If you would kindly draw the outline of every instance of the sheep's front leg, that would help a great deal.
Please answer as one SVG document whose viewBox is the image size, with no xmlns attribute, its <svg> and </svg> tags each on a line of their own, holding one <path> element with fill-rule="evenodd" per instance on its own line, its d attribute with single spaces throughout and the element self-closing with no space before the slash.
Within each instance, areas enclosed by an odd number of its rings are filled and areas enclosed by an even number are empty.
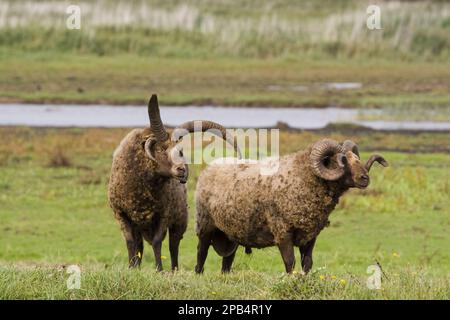
<svg viewBox="0 0 450 320">
<path fill-rule="evenodd" d="M 292 235 L 288 235 L 286 238 L 281 241 L 278 245 L 279 250 L 281 254 L 285 267 L 287 273 L 292 273 L 293 269 L 294 271 L 295 263 L 294 245 L 293 242 Z"/>
<path fill-rule="evenodd" d="M 132 225 L 130 221 L 128 220 L 124 214 L 116 214 L 116 218 L 118 219 L 120 226 L 126 242 L 128 252 L 129 260 L 129 268 L 135 268 L 140 266 L 142 260 L 143 250 L 143 240 L 142 235 L 138 228 Z"/>
<path fill-rule="evenodd" d="M 312 254 L 313 250 L 316 240 L 316 238 L 314 238 L 308 242 L 304 245 L 300 247 L 301 260 L 302 268 L 305 274 L 306 274 L 311 270 L 313 263 Z"/>
<path fill-rule="evenodd" d="M 177 270 L 178 268 L 178 263 L 179 245 L 182 238 L 183 233 L 179 228 L 175 227 L 171 227 L 169 230 L 169 249 L 171 257 L 171 266 L 173 271 Z"/>
<path fill-rule="evenodd" d="M 156 269 L 158 272 L 163 270 L 162 262 L 161 257 L 161 252 L 162 242 L 165 236 L 166 232 L 166 225 L 164 221 L 160 221 L 158 224 L 151 242 L 152 248 L 153 248 L 156 267 Z"/>
<path fill-rule="evenodd" d="M 161 254 L 162 240 L 155 240 L 152 242 L 152 246 L 154 253 L 155 262 L 156 266 L 156 269 L 158 272 L 163 270 L 161 256 Z"/>
</svg>

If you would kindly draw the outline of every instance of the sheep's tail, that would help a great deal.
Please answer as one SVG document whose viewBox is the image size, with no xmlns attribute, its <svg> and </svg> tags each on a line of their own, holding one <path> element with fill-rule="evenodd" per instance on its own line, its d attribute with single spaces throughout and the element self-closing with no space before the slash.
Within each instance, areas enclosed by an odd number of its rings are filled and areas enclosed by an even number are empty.
<svg viewBox="0 0 450 320">
<path fill-rule="evenodd" d="M 252 249 L 249 247 L 245 247 L 245 254 L 249 255 L 252 254 Z"/>
</svg>

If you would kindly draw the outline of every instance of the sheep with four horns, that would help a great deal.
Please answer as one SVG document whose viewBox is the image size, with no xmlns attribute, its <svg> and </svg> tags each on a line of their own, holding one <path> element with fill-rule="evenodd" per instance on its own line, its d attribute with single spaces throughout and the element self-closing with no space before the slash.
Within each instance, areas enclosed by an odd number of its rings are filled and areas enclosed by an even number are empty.
<svg viewBox="0 0 450 320">
<path fill-rule="evenodd" d="M 327 224 L 329 215 L 334 209 L 340 198 L 348 189 L 353 187 L 364 189 L 369 185 L 369 171 L 375 161 L 385 166 L 389 165 L 380 155 L 372 155 L 365 164 L 361 163 L 356 144 L 348 140 L 342 144 L 330 139 L 323 139 L 306 149 L 280 158 L 278 171 L 272 175 L 260 175 L 260 165 L 236 164 L 212 164 L 203 171 L 198 180 L 196 194 L 197 217 L 196 230 L 199 239 L 195 272 L 202 273 L 210 244 L 222 258 L 222 272 L 230 271 L 238 245 L 246 246 L 246 253 L 252 248 L 262 248 L 276 245 L 279 249 L 287 272 L 292 272 L 295 265 L 294 246 L 299 247 L 303 272 L 307 273 L 312 267 L 312 253 L 317 236 Z"/>
<path fill-rule="evenodd" d="M 157 95 L 152 95 L 148 105 L 148 112 L 151 126 L 144 129 L 134 129 L 123 139 L 114 153 L 108 192 L 110 205 L 119 223 L 127 245 L 130 267 L 137 267 L 141 263 L 143 251 L 143 238 L 153 247 L 157 270 L 162 270 L 161 253 L 162 241 L 169 230 L 169 247 L 171 258 L 172 269 L 178 269 L 178 250 L 180 241 L 186 229 L 188 215 L 185 184 L 188 178 L 188 170 L 179 141 L 185 135 L 196 130 L 193 121 L 186 122 L 177 128 L 177 139 L 171 139 L 165 129 L 160 117 Z M 226 137 L 226 130 L 219 124 L 209 121 L 201 121 L 201 131 L 209 131 L 222 137 Z M 232 138 L 226 140 L 237 148 Z"/>
</svg>

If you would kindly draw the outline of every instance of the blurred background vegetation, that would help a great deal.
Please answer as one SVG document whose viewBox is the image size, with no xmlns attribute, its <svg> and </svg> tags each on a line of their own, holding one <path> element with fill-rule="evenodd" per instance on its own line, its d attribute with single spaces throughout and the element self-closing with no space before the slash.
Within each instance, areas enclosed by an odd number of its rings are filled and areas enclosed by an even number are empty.
<svg viewBox="0 0 450 320">
<path fill-rule="evenodd" d="M 447 107 L 450 99 L 450 5 L 447 1 L 378 1 L 334 0 L 313 1 L 271 0 L 267 1 L 247 0 L 239 1 L 217 0 L 167 0 L 127 1 L 121 0 L 78 1 L 58 1 L 0 0 L 0 101 L 38 102 L 144 104 L 149 91 L 160 93 L 163 104 L 190 104 L 282 106 L 322 106 L 334 105 L 350 107 Z M 81 30 L 66 29 L 66 10 L 69 4 L 81 5 Z M 381 9 L 381 30 L 369 30 L 366 26 L 368 4 L 378 4 Z M 323 90 L 320 84 L 327 82 L 359 82 L 363 86 L 350 90 Z"/>
<path fill-rule="evenodd" d="M 305 57 L 322 58 L 353 57 L 371 57 L 382 56 L 386 58 L 430 60 L 447 59 L 450 53 L 450 4 L 445 1 L 372 1 L 338 0 L 308 1 L 276 0 L 263 1 L 253 0 L 234 1 L 224 0 L 167 0 L 132 1 L 118 0 L 80 1 L 20 1 L 0 1 L 0 46 L 14 49 L 32 51 L 47 51 L 102 55 L 110 55 L 126 53 L 156 57 L 203 58 L 222 57 L 269 58 L 301 59 Z M 80 32 L 66 29 L 65 10 L 71 3 L 81 6 L 82 27 Z M 382 30 L 373 32 L 366 27 L 366 9 L 368 5 L 377 3 L 381 6 Z"/>
</svg>

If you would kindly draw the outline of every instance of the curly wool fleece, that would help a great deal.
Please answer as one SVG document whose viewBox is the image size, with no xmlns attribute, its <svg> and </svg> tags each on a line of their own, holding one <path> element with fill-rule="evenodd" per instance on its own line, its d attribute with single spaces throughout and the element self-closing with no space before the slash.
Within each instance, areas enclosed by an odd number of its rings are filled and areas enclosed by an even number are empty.
<svg viewBox="0 0 450 320">
<path fill-rule="evenodd" d="M 245 246 L 260 248 L 279 244 L 290 232 L 295 231 L 297 245 L 303 244 L 316 237 L 328 223 L 328 217 L 338 203 L 340 196 L 349 188 L 337 182 L 326 181 L 314 175 L 309 158 L 311 146 L 307 150 L 282 157 L 280 161 L 279 171 L 273 175 L 260 175 L 260 165 L 247 165 L 243 164 L 233 165 L 211 165 L 203 171 L 199 178 L 196 191 L 197 213 L 197 234 L 204 234 L 217 228 L 224 232 L 229 239 Z"/>
<path fill-rule="evenodd" d="M 155 168 L 156 164 L 148 159 L 142 146 L 143 142 L 152 135 L 151 129 L 136 129 L 130 132 L 122 141 L 114 154 L 109 187 L 109 195 L 110 205 L 120 223 L 123 213 L 134 224 L 146 230 L 146 238 L 152 238 L 153 234 L 152 226 L 155 222 L 162 223 L 168 227 L 173 224 L 187 225 L 187 214 L 186 187 L 174 179 L 155 175 Z"/>
</svg>

